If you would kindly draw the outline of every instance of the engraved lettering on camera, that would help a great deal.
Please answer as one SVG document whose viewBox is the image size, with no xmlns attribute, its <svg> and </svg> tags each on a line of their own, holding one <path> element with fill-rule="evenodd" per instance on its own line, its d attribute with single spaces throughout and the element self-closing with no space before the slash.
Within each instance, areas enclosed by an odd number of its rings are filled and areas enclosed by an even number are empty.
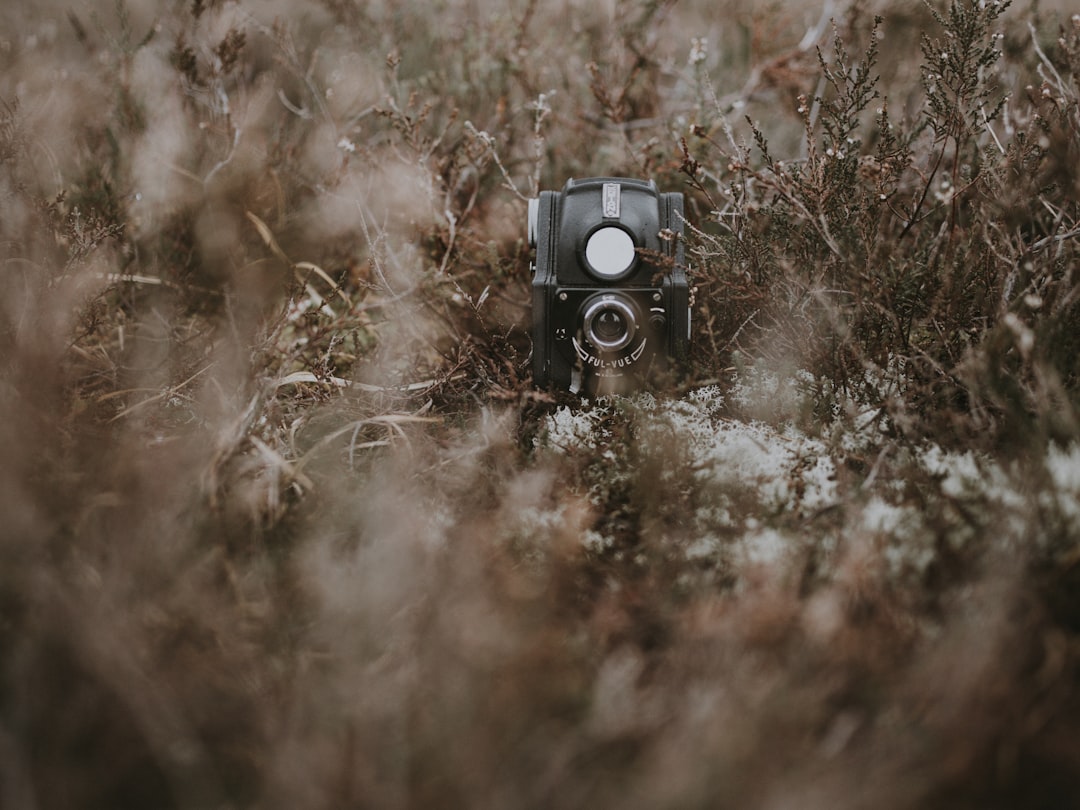
<svg viewBox="0 0 1080 810">
<path fill-rule="evenodd" d="M 605 183 L 603 186 L 603 216 L 606 218 L 618 218 L 620 215 L 620 187 L 618 183 Z"/>
</svg>

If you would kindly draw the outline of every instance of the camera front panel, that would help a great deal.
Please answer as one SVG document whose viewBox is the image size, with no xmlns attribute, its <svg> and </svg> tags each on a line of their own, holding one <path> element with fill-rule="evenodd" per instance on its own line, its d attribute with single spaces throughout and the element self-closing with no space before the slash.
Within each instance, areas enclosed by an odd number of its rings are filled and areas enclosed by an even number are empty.
<svg viewBox="0 0 1080 810">
<path fill-rule="evenodd" d="M 571 388 L 574 376 L 607 380 L 609 384 L 616 378 L 626 377 L 637 387 L 665 361 L 668 338 L 669 304 L 662 288 L 615 289 L 604 287 L 560 287 L 555 291 L 548 318 L 552 351 L 552 367 L 555 379 L 565 381 Z"/>
</svg>

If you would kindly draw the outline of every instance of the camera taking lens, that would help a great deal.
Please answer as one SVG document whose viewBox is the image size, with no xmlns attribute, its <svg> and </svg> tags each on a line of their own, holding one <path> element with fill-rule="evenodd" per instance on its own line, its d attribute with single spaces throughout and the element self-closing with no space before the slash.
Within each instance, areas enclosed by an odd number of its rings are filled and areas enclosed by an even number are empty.
<svg viewBox="0 0 1080 810">
<path fill-rule="evenodd" d="M 528 239 L 536 254 L 533 266 L 533 369 L 535 383 L 588 394 L 623 392 L 655 382 L 686 356 L 689 340 L 689 290 L 684 266 L 683 235 L 683 196 L 678 193 L 660 193 L 653 182 L 628 178 L 599 177 L 568 181 L 561 192 L 544 191 L 528 205 Z"/>
<path fill-rule="evenodd" d="M 612 295 L 604 295 L 601 299 L 588 305 L 584 313 L 583 320 L 585 337 L 594 347 L 602 352 L 616 352 L 626 347 L 633 339 L 637 330 L 637 319 L 632 307 L 627 301 L 619 299 Z"/>
</svg>

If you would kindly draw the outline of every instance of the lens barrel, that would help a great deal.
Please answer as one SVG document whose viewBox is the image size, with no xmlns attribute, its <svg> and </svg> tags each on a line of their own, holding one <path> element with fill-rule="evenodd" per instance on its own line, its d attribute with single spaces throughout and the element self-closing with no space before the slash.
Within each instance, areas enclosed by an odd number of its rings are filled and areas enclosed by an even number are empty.
<svg viewBox="0 0 1080 810">
<path fill-rule="evenodd" d="M 590 303 L 586 308 L 582 319 L 585 337 L 596 348 L 605 352 L 614 352 L 622 350 L 632 342 L 638 330 L 638 319 L 634 308 L 631 303 L 614 294 L 609 294 Z"/>
</svg>

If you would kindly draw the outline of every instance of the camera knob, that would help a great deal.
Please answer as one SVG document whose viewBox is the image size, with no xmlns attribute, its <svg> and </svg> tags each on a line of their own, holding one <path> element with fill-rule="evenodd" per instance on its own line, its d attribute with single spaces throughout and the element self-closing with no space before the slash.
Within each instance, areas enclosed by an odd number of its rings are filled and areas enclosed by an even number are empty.
<svg viewBox="0 0 1080 810">
<path fill-rule="evenodd" d="M 528 203 L 527 232 L 528 247 L 533 248 L 537 247 L 537 238 L 539 207 L 539 198 L 529 198 Z"/>
</svg>

